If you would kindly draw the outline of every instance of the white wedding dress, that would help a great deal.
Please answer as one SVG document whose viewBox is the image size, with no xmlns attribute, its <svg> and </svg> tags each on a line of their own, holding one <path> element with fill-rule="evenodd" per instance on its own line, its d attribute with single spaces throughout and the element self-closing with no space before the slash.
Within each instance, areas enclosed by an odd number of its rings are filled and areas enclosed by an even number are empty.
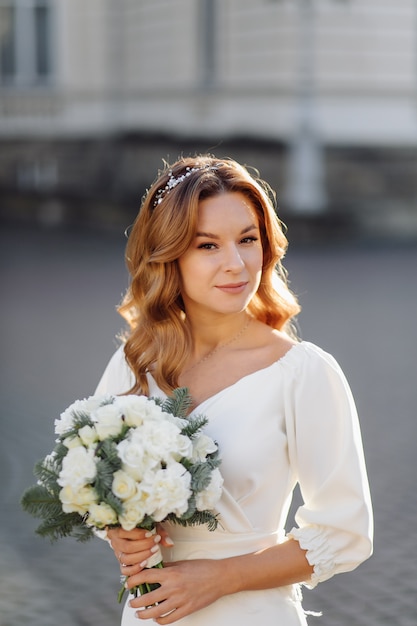
<svg viewBox="0 0 417 626">
<path fill-rule="evenodd" d="M 310 588 L 338 573 L 352 570 L 370 555 L 372 550 L 372 513 L 358 421 L 353 399 L 344 375 L 333 358 L 311 343 L 303 342 L 293 346 L 285 356 L 270 366 L 250 374 L 204 401 L 193 413 L 208 416 L 207 433 L 219 443 L 222 460 L 221 471 L 224 478 L 224 492 L 218 507 L 221 525 L 212 533 L 202 526 L 186 528 L 170 524 L 169 532 L 175 547 L 163 551 L 165 561 L 200 558 L 217 559 L 256 551 L 285 541 L 287 535 L 299 541 L 314 569 L 311 579 L 303 582 Z M 243 592 L 224 597 L 208 607 L 176 622 L 180 626 L 297 626 L 308 623 L 302 608 L 299 585 L 272 589 Z M 98 386 L 97 393 L 123 393 L 131 387 L 132 377 L 121 347 L 112 358 Z M 297 527 L 286 533 L 285 526 L 293 489 L 298 481 L 304 501 L 296 513 Z M 121 626 L 136 626 L 141 623 L 135 616 L 135 611 L 125 605 Z M 150 375 L 150 395 L 166 397 Z M 194 592 L 198 595 L 198 579 Z"/>
</svg>

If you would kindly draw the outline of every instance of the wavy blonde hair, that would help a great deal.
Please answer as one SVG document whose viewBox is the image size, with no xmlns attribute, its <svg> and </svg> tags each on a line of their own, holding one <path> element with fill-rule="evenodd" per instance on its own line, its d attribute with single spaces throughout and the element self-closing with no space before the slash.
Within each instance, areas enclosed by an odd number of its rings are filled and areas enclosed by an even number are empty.
<svg viewBox="0 0 417 626">
<path fill-rule="evenodd" d="M 288 287 L 286 273 L 281 263 L 288 244 L 275 210 L 275 196 L 268 184 L 249 173 L 247 169 L 232 159 L 217 159 L 209 154 L 196 157 L 183 157 L 171 165 L 167 163 L 143 199 L 140 210 L 130 232 L 126 250 L 126 263 L 131 276 L 131 283 L 118 310 L 130 327 L 124 346 L 126 359 L 135 376 L 135 383 L 130 392 L 148 394 L 149 390 L 146 375 L 150 370 L 158 386 L 168 394 L 178 385 L 178 379 L 191 348 L 191 337 L 181 295 L 179 270 L 177 260 L 191 245 L 197 231 L 199 203 L 204 199 L 224 193 L 241 192 L 252 203 L 258 217 L 263 251 L 263 267 L 260 285 L 248 308 L 250 314 L 273 328 L 285 331 L 294 336 L 291 320 L 301 309 Z M 177 181 L 174 187 L 167 187 L 168 181 Z"/>
</svg>

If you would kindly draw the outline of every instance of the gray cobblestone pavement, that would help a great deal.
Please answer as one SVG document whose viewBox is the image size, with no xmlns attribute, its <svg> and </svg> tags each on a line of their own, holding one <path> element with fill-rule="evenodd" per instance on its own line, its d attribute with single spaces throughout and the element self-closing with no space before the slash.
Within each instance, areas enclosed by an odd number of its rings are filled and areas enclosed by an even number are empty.
<svg viewBox="0 0 417 626">
<path fill-rule="evenodd" d="M 115 599 L 119 584 L 118 568 L 108 547 L 98 540 L 82 545 L 67 539 L 52 545 L 34 535 L 36 521 L 20 511 L 19 500 L 23 489 L 33 482 L 32 464 L 47 453 L 53 445 L 53 419 L 76 398 L 91 394 L 116 344 L 114 337 L 122 327 L 114 308 L 128 282 L 123 260 L 123 236 L 3 228 L 0 237 L 2 303 L 1 308 L 2 354 L 0 435 L 0 626 L 118 626 L 120 610 Z M 303 338 L 317 343 L 337 356 L 349 379 L 359 408 L 375 511 L 376 535 L 374 556 L 353 573 L 341 575 L 304 594 L 306 609 L 323 612 L 323 618 L 309 618 L 312 626 L 417 626 L 417 499 L 416 495 L 417 389 L 416 360 L 417 348 L 417 248 L 361 246 L 306 248 L 294 247 L 286 259 L 294 289 L 299 295 L 304 309 L 299 321 Z"/>
</svg>

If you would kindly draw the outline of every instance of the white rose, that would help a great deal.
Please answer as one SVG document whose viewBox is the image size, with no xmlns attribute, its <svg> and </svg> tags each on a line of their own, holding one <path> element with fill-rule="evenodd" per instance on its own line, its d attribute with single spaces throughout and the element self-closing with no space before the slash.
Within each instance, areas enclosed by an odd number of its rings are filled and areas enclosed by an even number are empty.
<svg viewBox="0 0 417 626">
<path fill-rule="evenodd" d="M 192 461 L 204 461 L 208 455 L 213 453 L 217 451 L 217 446 L 213 440 L 208 435 L 202 434 L 193 441 Z"/>
<path fill-rule="evenodd" d="M 83 445 L 81 440 L 78 436 L 74 435 L 72 436 L 67 437 L 62 441 L 63 445 L 69 449 L 75 448 Z"/>
<path fill-rule="evenodd" d="M 163 521 L 171 512 L 175 515 L 180 516 L 186 512 L 188 508 L 188 501 L 192 494 L 190 487 L 191 481 L 191 475 L 180 463 L 173 463 L 165 469 L 158 470 L 153 477 L 150 492 L 148 504 L 148 514 L 152 516 L 155 521 Z"/>
<path fill-rule="evenodd" d="M 92 504 L 89 508 L 89 512 L 88 517 L 86 521 L 87 525 L 92 526 L 99 528 L 103 528 L 107 526 L 112 524 L 116 524 L 118 520 L 116 512 L 109 505 L 105 503 L 99 504 Z"/>
<path fill-rule="evenodd" d="M 87 413 L 93 412 L 100 407 L 104 405 L 112 403 L 114 397 L 110 395 L 93 395 L 82 401 L 82 410 Z"/>
<path fill-rule="evenodd" d="M 115 405 L 119 407 L 124 416 L 125 423 L 129 426 L 134 427 L 141 426 L 144 420 L 153 419 L 159 419 L 162 414 L 161 408 L 152 400 L 144 396 L 128 395 L 126 396 L 120 396 L 115 399 Z"/>
<path fill-rule="evenodd" d="M 120 408 L 113 404 L 109 404 L 100 407 L 93 412 L 91 416 L 95 424 L 95 429 L 100 440 L 103 440 L 109 437 L 114 437 L 121 433 L 123 426 L 122 414 Z"/>
<path fill-rule="evenodd" d="M 219 500 L 222 493 L 223 479 L 219 470 L 217 468 L 213 470 L 211 476 L 211 480 L 207 488 L 200 492 L 196 496 L 196 506 L 199 511 L 209 510 L 213 509 Z"/>
<path fill-rule="evenodd" d="M 85 514 L 91 505 L 97 502 L 98 498 L 96 491 L 89 484 L 75 491 L 70 485 L 66 485 L 59 493 L 59 498 L 63 505 L 62 508 L 65 513 L 77 512 L 81 515 Z"/>
<path fill-rule="evenodd" d="M 162 415 L 165 421 L 171 422 L 173 424 L 178 427 L 180 431 L 189 424 L 188 420 L 185 418 L 181 418 L 168 413 L 163 412 Z"/>
<path fill-rule="evenodd" d="M 122 500 L 126 500 L 133 497 L 136 493 L 137 489 L 137 485 L 135 480 L 128 474 L 122 470 L 119 470 L 114 473 L 112 486 L 112 490 L 115 496 Z"/>
<path fill-rule="evenodd" d="M 122 462 L 122 469 L 137 481 L 141 481 L 148 470 L 152 470 L 160 465 L 160 461 L 159 457 L 150 456 L 145 447 L 147 443 L 143 435 L 142 427 L 138 428 L 132 428 L 129 433 L 128 437 L 124 440 L 117 444 L 118 454 Z"/>
<path fill-rule="evenodd" d="M 55 433 L 59 435 L 63 435 L 74 428 L 74 424 L 75 414 L 80 412 L 89 414 L 101 406 L 102 404 L 111 400 L 111 396 L 90 396 L 89 398 L 81 400 L 77 400 L 73 403 L 61 414 L 59 419 L 55 420 Z"/>
<path fill-rule="evenodd" d="M 57 481 L 62 488 L 69 484 L 75 489 L 92 482 L 96 475 L 96 463 L 93 450 L 85 448 L 82 446 L 69 449 L 68 453 L 63 459 L 61 472 Z"/>
<path fill-rule="evenodd" d="M 62 413 L 61 412 L 60 418 L 54 421 L 55 429 L 55 433 L 60 436 L 73 429 L 74 425 L 74 416 L 71 410 L 68 409 Z"/>
<path fill-rule="evenodd" d="M 143 423 L 137 436 L 143 438 L 143 446 L 148 456 L 156 460 L 168 463 L 172 459 L 179 460 L 184 456 L 188 456 L 191 452 L 191 441 L 186 437 L 182 435 L 179 428 L 167 420 L 155 421 L 151 420 Z"/>
<path fill-rule="evenodd" d="M 173 453 L 173 458 L 178 461 L 183 457 L 192 459 L 193 449 L 193 443 L 189 437 L 184 435 L 179 434 L 176 439 L 176 452 Z"/>
<path fill-rule="evenodd" d="M 95 428 L 87 425 L 83 427 L 78 431 L 78 435 L 84 445 L 88 446 L 98 441 L 98 436 Z"/>
<path fill-rule="evenodd" d="M 131 530 L 139 525 L 143 520 L 147 511 L 147 502 L 149 495 L 145 490 L 139 490 L 136 495 L 123 503 L 123 512 L 119 517 L 119 521 L 124 530 Z"/>
</svg>

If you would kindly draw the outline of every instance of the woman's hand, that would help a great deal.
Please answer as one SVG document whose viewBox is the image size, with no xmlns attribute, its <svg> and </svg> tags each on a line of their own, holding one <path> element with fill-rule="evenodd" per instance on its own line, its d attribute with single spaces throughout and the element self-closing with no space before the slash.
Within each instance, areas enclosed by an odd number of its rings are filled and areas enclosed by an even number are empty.
<svg viewBox="0 0 417 626">
<path fill-rule="evenodd" d="M 131 576 L 143 570 L 146 566 L 148 561 L 159 548 L 159 544 L 164 545 L 166 547 L 172 547 L 173 543 L 166 532 L 161 526 L 157 526 L 157 534 L 138 528 L 128 531 L 118 528 L 112 528 L 107 531 L 107 536 L 111 543 L 111 546 L 120 565 L 121 573 L 125 576 Z"/>
<path fill-rule="evenodd" d="M 129 589 L 144 583 L 159 583 L 160 587 L 144 595 L 130 600 L 130 606 L 137 610 L 137 616 L 141 619 L 152 619 L 157 623 L 163 625 L 173 623 L 186 616 L 209 605 L 226 593 L 225 586 L 221 582 L 224 578 L 224 568 L 221 561 L 213 560 L 188 560 L 169 563 L 162 569 L 147 569 L 136 574 L 130 575 L 127 582 Z"/>
</svg>

